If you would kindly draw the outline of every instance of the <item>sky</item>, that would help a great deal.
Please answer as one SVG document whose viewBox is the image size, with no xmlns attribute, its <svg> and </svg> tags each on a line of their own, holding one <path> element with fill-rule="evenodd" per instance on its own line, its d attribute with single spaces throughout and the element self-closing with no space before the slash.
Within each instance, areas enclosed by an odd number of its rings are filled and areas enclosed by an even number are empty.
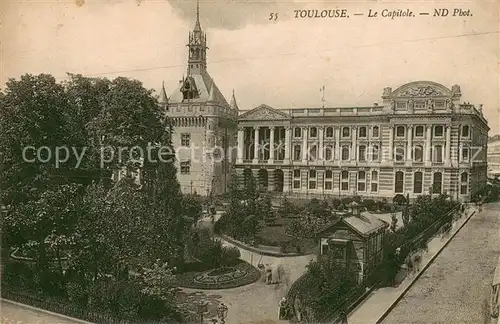
<svg viewBox="0 0 500 324">
<path fill-rule="evenodd" d="M 319 88 L 325 86 L 325 105 L 332 107 L 371 105 L 380 101 L 384 86 L 395 88 L 408 82 L 423 80 L 438 82 L 450 88 L 456 83 L 461 86 L 463 101 L 484 105 L 483 110 L 491 128 L 490 135 L 500 133 L 499 32 L 499 1 L 480 0 L 474 1 L 354 1 L 316 0 L 312 1 L 200 0 L 200 21 L 208 39 L 208 71 L 228 100 L 234 88 L 239 108 L 246 111 L 264 103 L 274 108 L 319 107 L 322 103 Z M 188 0 L 122 0 L 26 1 L 0 0 L 1 44 L 0 88 L 10 78 L 18 78 L 23 74 L 49 73 L 64 81 L 67 72 L 109 78 L 124 76 L 140 80 L 147 87 L 158 91 L 163 80 L 169 96 L 186 70 L 188 31 L 194 27 L 197 2 Z M 294 9 L 347 9 L 350 18 L 310 19 L 295 19 Z M 432 12 L 437 8 L 470 10 L 472 16 L 452 17 L 419 16 L 419 12 Z M 417 17 L 392 19 L 379 16 L 383 10 L 410 9 Z M 378 17 L 367 18 L 369 9 L 380 12 Z M 278 20 L 269 20 L 270 13 L 278 13 Z M 361 12 L 365 16 L 353 16 Z"/>
</svg>

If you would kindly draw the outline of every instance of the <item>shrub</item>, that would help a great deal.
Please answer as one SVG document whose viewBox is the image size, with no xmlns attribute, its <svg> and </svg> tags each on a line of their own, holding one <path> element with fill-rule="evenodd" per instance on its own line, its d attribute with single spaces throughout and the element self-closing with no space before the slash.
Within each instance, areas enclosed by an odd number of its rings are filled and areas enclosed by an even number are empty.
<svg viewBox="0 0 500 324">
<path fill-rule="evenodd" d="M 334 209 L 339 210 L 339 206 L 340 207 L 342 203 L 340 199 L 334 198 L 333 198 L 331 202 L 332 206 Z"/>
<path fill-rule="evenodd" d="M 222 249 L 221 254 L 221 264 L 225 266 L 229 266 L 237 263 L 241 255 L 239 249 L 236 247 L 228 247 L 224 246 Z"/>
<path fill-rule="evenodd" d="M 362 206 L 366 208 L 369 211 L 374 211 L 376 209 L 377 203 L 372 199 L 364 199 L 362 202 Z"/>
</svg>

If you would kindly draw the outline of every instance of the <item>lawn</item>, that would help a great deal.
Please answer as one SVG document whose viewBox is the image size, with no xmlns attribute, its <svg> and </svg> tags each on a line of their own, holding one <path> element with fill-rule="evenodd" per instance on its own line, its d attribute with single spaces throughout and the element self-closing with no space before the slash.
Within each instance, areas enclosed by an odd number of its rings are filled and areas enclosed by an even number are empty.
<svg viewBox="0 0 500 324">
<path fill-rule="evenodd" d="M 299 253 L 314 253 L 316 246 L 315 239 L 299 238 L 285 234 L 286 225 L 294 219 L 284 218 L 278 218 L 273 225 L 263 225 L 262 227 L 256 235 L 256 244 L 277 247 L 281 247 L 283 253 L 292 252 L 297 252 L 297 248 L 294 248 L 293 244 L 299 249 Z"/>
</svg>

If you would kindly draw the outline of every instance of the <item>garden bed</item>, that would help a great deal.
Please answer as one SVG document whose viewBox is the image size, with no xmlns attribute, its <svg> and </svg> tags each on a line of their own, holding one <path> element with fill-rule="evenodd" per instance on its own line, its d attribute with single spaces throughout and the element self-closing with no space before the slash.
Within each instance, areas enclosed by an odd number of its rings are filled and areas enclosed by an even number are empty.
<svg viewBox="0 0 500 324">
<path fill-rule="evenodd" d="M 196 289 L 226 289 L 238 287 L 250 284 L 258 281 L 261 277 L 261 272 L 256 268 L 246 262 L 239 260 L 239 262 L 232 266 L 228 266 L 199 272 L 195 271 L 182 273 L 177 275 L 178 282 L 180 287 Z"/>
</svg>

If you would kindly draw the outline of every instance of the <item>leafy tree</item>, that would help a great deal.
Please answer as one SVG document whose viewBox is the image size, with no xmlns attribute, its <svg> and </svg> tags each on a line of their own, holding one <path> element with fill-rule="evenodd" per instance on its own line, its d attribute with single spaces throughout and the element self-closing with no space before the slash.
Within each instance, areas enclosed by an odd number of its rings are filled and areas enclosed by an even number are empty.
<svg viewBox="0 0 500 324">
<path fill-rule="evenodd" d="M 141 280 L 143 285 L 142 292 L 148 296 L 152 297 L 172 303 L 176 292 L 178 291 L 177 284 L 175 276 L 172 272 L 172 270 L 167 263 L 161 264 L 159 260 L 157 260 L 150 269 L 144 269 L 144 270 L 141 276 Z"/>
<path fill-rule="evenodd" d="M 331 314 L 331 310 L 337 308 L 343 302 L 343 298 L 351 292 L 351 289 L 355 287 L 357 283 L 355 274 L 350 272 L 342 263 L 335 259 L 332 253 L 320 256 L 317 261 L 313 261 L 307 266 L 308 270 L 307 283 L 305 286 L 307 289 L 303 296 L 305 301 L 310 303 L 315 314 L 315 320 L 325 320 L 322 317 L 326 315 L 331 316 L 336 314 Z"/>
<path fill-rule="evenodd" d="M 2 152 L 2 165 L 0 177 L 0 202 L 13 212 L 19 207 L 31 200 L 37 200 L 51 181 L 51 177 L 56 167 L 55 154 L 49 154 L 55 152 L 55 148 L 59 146 L 70 146 L 75 144 L 71 124 L 69 120 L 68 111 L 69 104 L 63 87 L 57 83 L 52 76 L 43 74 L 35 76 L 29 75 L 22 76 L 19 80 L 11 79 L 7 82 L 0 109 L 0 128 L 2 132 L 0 139 L 0 152 Z M 38 149 L 45 146 L 48 150 L 41 150 L 38 158 L 33 148 Z M 22 156 L 25 152 L 27 160 Z"/>
</svg>

